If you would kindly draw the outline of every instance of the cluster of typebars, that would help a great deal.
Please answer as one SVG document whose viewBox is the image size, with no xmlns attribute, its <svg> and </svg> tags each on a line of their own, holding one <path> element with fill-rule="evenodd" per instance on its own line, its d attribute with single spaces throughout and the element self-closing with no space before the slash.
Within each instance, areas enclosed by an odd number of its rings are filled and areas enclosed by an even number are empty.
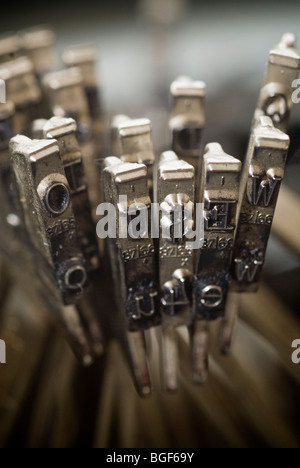
<svg viewBox="0 0 300 468">
<path fill-rule="evenodd" d="M 193 381 L 203 383 L 207 377 L 208 361 L 209 323 L 220 320 L 220 350 L 225 353 L 230 347 L 238 293 L 257 291 L 290 142 L 286 133 L 292 104 L 293 83 L 299 76 L 300 57 L 295 48 L 295 36 L 288 32 L 270 52 L 263 84 L 259 94 L 244 165 L 215 142 L 203 145 L 206 85 L 182 76 L 171 84 L 171 104 L 169 124 L 170 147 L 157 158 L 153 151 L 151 122 L 146 118 L 132 119 L 124 115 L 114 116 L 110 122 L 103 115 L 96 77 L 96 51 L 92 45 L 70 47 L 62 53 L 63 69 L 53 72 L 53 51 L 54 35 L 50 29 L 43 27 L 0 38 L 0 77 L 5 97 L 0 105 L 0 181 L 1 253 L 15 268 L 15 274 L 31 294 L 36 293 L 50 306 L 52 312 L 64 326 L 72 349 L 83 364 L 88 365 L 103 351 L 107 316 L 123 336 L 136 387 L 141 395 L 149 395 L 152 389 L 148 351 L 149 336 L 159 337 L 163 387 L 174 392 L 179 386 L 180 354 L 177 337 L 186 330 L 191 350 L 190 371 Z M 115 206 L 116 235 L 104 240 L 98 238 L 96 229 L 102 202 Z M 149 221 L 138 236 L 120 235 L 122 218 L 131 226 L 145 208 L 149 211 Z M 152 202 L 160 205 L 158 236 L 152 237 L 150 214 Z M 186 235 L 189 228 L 202 229 L 201 242 L 196 249 Z M 107 284 L 112 284 L 116 306 L 106 306 Z M 197 206 L 202 207 L 201 222 L 196 224 Z M 105 270 L 106 261 L 111 270 Z"/>
</svg>

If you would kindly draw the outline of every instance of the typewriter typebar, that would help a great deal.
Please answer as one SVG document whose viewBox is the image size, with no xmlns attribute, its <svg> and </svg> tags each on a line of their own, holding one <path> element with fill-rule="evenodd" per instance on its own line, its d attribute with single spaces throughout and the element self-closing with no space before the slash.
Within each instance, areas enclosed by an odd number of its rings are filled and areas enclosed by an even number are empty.
<svg viewBox="0 0 300 468">
<path fill-rule="evenodd" d="M 95 145 L 94 150 L 96 158 L 102 158 L 108 154 L 105 151 L 105 140 L 107 127 L 107 123 L 103 107 L 101 96 L 101 85 L 99 86 L 99 79 L 97 75 L 97 50 L 95 46 L 91 44 L 82 45 L 70 47 L 64 50 L 62 58 L 67 67 L 78 67 L 81 71 L 84 89 L 88 103 L 89 113 L 92 120 L 91 125 L 92 135 Z M 109 154 L 115 154 L 114 152 Z"/>
<path fill-rule="evenodd" d="M 1 182 L 8 191 L 9 183 L 10 164 L 9 145 L 9 141 L 14 135 L 13 119 L 15 114 L 15 106 L 10 100 L 5 103 L 0 103 L 0 160 Z"/>
<path fill-rule="evenodd" d="M 204 207 L 204 241 L 196 257 L 196 272 L 193 290 L 193 302 L 194 322 L 191 328 L 192 350 L 192 372 L 193 380 L 197 383 L 203 383 L 207 380 L 208 366 L 209 336 L 209 322 L 224 317 L 225 313 L 225 307 L 230 281 L 230 270 L 232 257 L 234 237 L 236 226 L 236 213 L 239 189 L 239 184 L 241 165 L 240 161 L 225 153 L 219 143 L 211 143 L 206 146 L 203 159 L 200 192 L 200 199 Z"/>
<path fill-rule="evenodd" d="M 292 100 L 293 86 L 293 82 L 299 77 L 300 63 L 300 56 L 296 49 L 296 38 L 294 34 L 288 33 L 282 36 L 281 41 L 274 49 L 270 51 L 269 58 L 265 74 L 263 85 L 260 92 L 257 105 L 257 109 L 261 110 L 264 114 L 272 119 L 274 126 L 283 131 L 287 130 L 290 114 L 293 104 Z"/>
<path fill-rule="evenodd" d="M 204 206 L 204 242 L 198 254 L 196 270 L 196 276 L 193 295 L 193 305 L 196 318 L 200 320 L 212 320 L 224 316 L 224 310 L 230 278 L 230 270 L 236 225 L 236 216 L 239 188 L 239 182 L 241 167 L 241 162 L 235 158 L 226 154 L 218 143 L 211 143 L 206 146 L 203 161 L 200 195 L 200 199 Z"/>
<path fill-rule="evenodd" d="M 160 286 L 162 294 L 163 326 L 191 325 L 191 298 L 194 262 L 193 251 L 189 246 L 189 240 L 186 236 L 186 231 L 193 228 L 194 204 L 194 167 L 179 159 L 174 152 L 169 151 L 162 154 L 158 170 L 158 202 L 161 207 L 159 256 Z"/>
<path fill-rule="evenodd" d="M 37 80 L 32 62 L 26 57 L 20 57 L 16 59 L 2 64 L 0 64 L 0 79 L 4 80 L 6 87 L 6 101 L 10 101 L 15 105 L 14 126 L 14 133 L 29 133 L 32 121 L 40 116 L 41 108 L 41 91 Z"/>
<path fill-rule="evenodd" d="M 200 81 L 194 81 L 187 77 L 180 77 L 171 84 L 171 111 L 169 125 L 172 140 L 171 147 L 178 157 L 184 160 L 195 168 L 196 182 L 199 177 L 201 149 L 201 145 L 205 120 L 205 116 L 204 101 L 206 93 L 206 86 L 204 82 Z"/>
<path fill-rule="evenodd" d="M 49 120 L 44 118 L 40 118 L 34 120 L 31 125 L 31 138 L 34 139 L 44 139 L 44 128 L 48 121 Z"/>
<path fill-rule="evenodd" d="M 1 244 L 0 246 L 2 254 L 8 258 L 8 260 L 12 257 L 22 261 L 28 260 L 26 244 L 28 240 L 24 234 L 24 222 L 22 210 L 14 181 L 14 176 L 11 165 L 9 146 L 10 139 L 14 136 L 14 124 L 13 120 L 15 115 L 15 105 L 10 101 L 0 104 L 0 195 L 1 199 L 0 210 L 1 238 Z M 26 245 L 22 247 L 22 242 Z"/>
<path fill-rule="evenodd" d="M 156 260 L 154 244 L 150 234 L 150 206 L 151 202 L 147 182 L 147 167 L 143 164 L 121 162 L 118 158 L 112 157 L 105 160 L 105 168 L 103 172 L 103 180 L 105 201 L 113 207 L 115 213 L 116 231 L 113 235 L 114 239 L 109 239 L 110 251 L 116 297 L 119 301 L 119 309 L 123 318 L 126 317 L 127 338 L 132 360 L 133 370 L 137 388 L 140 394 L 146 396 L 151 392 L 151 381 L 148 368 L 144 331 L 160 323 L 160 316 L 158 290 L 158 283 L 156 271 Z"/>
<path fill-rule="evenodd" d="M 47 96 L 49 109 L 48 110 L 49 114 L 57 116 L 73 118 L 76 120 L 79 127 L 78 132 L 81 138 L 80 142 L 89 138 L 91 134 L 91 120 L 90 118 L 88 104 L 83 85 L 83 79 L 81 71 L 78 67 L 73 67 L 68 69 L 55 72 L 51 72 L 45 75 L 42 81 L 43 89 Z"/>
<path fill-rule="evenodd" d="M 110 133 L 109 137 L 110 139 L 109 143 L 110 149 L 110 154 L 112 154 L 118 157 L 122 157 L 122 150 L 121 139 L 119 129 L 119 125 L 129 121 L 132 119 L 126 115 L 122 114 L 118 114 L 114 116 L 113 116 L 111 120 L 110 127 Z M 138 161 L 133 161 L 136 162 Z"/>
<path fill-rule="evenodd" d="M 88 45 L 83 45 L 70 47 L 64 50 L 63 55 L 63 61 L 68 68 L 78 67 L 81 71 L 84 87 L 88 101 L 89 111 L 92 119 L 97 119 L 102 115 L 102 111 L 100 103 L 99 88 L 99 83 L 97 79 L 96 68 L 97 52 L 95 46 L 87 44 Z"/>
<path fill-rule="evenodd" d="M 144 119 L 133 119 L 125 120 L 118 125 L 121 147 L 121 160 L 125 162 L 132 162 L 146 165 L 148 172 L 148 184 L 151 191 L 152 191 L 153 177 L 153 166 L 155 161 L 155 157 L 153 149 L 152 136 L 152 125 L 149 119 L 142 118 Z"/>
<path fill-rule="evenodd" d="M 92 216 L 91 207 L 88 194 L 88 189 L 83 164 L 82 156 L 76 135 L 77 126 L 75 121 L 71 118 L 57 117 L 53 117 L 44 125 L 44 137 L 57 140 L 59 147 L 65 173 L 69 184 L 72 202 L 80 245 L 85 258 L 87 271 L 92 271 L 98 269 L 100 264 L 95 227 Z"/>
<path fill-rule="evenodd" d="M 7 33 L 8 34 L 1 35 L 0 38 L 0 64 L 8 62 L 13 60 L 17 58 L 21 55 L 21 45 L 19 36 L 17 34 L 13 34 Z"/>
<path fill-rule="evenodd" d="M 44 261 L 44 269 L 50 271 L 58 287 L 64 304 L 74 304 L 81 298 L 87 279 L 87 275 L 77 235 L 75 218 L 71 201 L 70 189 L 60 157 L 58 143 L 54 140 L 31 140 L 27 137 L 18 135 L 11 140 L 10 147 L 13 168 L 23 209 L 26 227 L 36 251 Z"/>
<path fill-rule="evenodd" d="M 115 244 L 118 255 L 115 260 L 120 266 L 120 274 L 122 299 L 130 331 L 134 331 L 148 328 L 159 323 L 158 286 L 156 277 L 155 252 L 153 241 L 149 232 L 150 226 L 148 222 L 151 203 L 147 186 L 147 169 L 145 165 L 133 163 L 124 163 L 117 158 L 106 158 L 105 163 L 106 167 L 103 174 L 105 201 L 113 204 L 116 208 L 116 218 L 117 224 L 116 239 L 111 241 Z M 132 223 L 139 223 L 138 217 L 142 213 L 143 219 L 147 219 L 146 225 L 141 227 L 146 230 L 140 233 L 141 237 L 136 239 L 131 237 L 131 229 Z"/>
<path fill-rule="evenodd" d="M 251 136 L 241 184 L 246 188 L 243 194 L 234 250 L 234 258 L 232 270 L 233 279 L 232 290 L 239 292 L 256 292 L 258 288 L 262 270 L 265 260 L 265 256 L 280 187 L 284 174 L 285 165 L 290 142 L 288 136 L 274 126 L 270 117 L 262 116 L 258 119 Z"/>
<path fill-rule="evenodd" d="M 45 93 L 48 97 L 49 109 L 50 116 L 54 115 L 60 117 L 74 118 L 77 124 L 77 129 L 76 133 L 82 154 L 84 168 L 86 176 L 89 181 L 89 194 L 92 207 L 93 218 L 95 218 L 96 209 L 101 200 L 101 192 L 99 186 L 99 177 L 100 171 L 97 166 L 96 161 L 97 151 L 92 129 L 92 119 L 90 114 L 88 102 L 84 87 L 83 75 L 79 67 L 73 67 L 68 69 L 50 73 L 45 76 L 42 81 Z"/>
<path fill-rule="evenodd" d="M 170 150 L 161 155 L 157 180 L 157 200 L 161 208 L 160 221 L 159 262 L 159 277 L 161 296 L 163 347 L 163 356 L 162 360 L 165 388 L 170 391 L 175 391 L 178 387 L 178 368 L 179 359 L 176 327 L 183 326 L 189 327 L 192 322 L 192 310 L 191 306 L 194 265 L 194 251 L 189 245 L 190 241 L 186 236 L 193 228 L 195 184 L 194 175 L 194 167 L 179 159 L 175 153 Z"/>
<path fill-rule="evenodd" d="M 35 72 L 38 79 L 42 79 L 44 75 L 52 70 L 55 64 L 55 50 L 54 52 L 55 35 L 51 28 L 47 26 L 35 27 L 25 30 L 20 33 L 20 41 L 22 45 L 24 54 L 30 59 L 34 66 Z"/>
<path fill-rule="evenodd" d="M 279 186 L 279 179 L 275 185 L 271 182 L 272 176 L 261 170 L 259 187 L 254 186 L 254 179 L 258 184 L 258 179 L 250 175 L 253 146 L 253 136 L 261 116 L 270 117 L 275 128 L 287 132 L 291 112 L 293 105 L 292 97 L 294 80 L 298 78 L 300 67 L 300 56 L 296 49 L 296 38 L 294 34 L 286 33 L 276 47 L 270 51 L 269 58 L 262 87 L 260 91 L 256 109 L 254 115 L 246 159 L 243 167 L 240 188 L 238 210 L 239 227 L 237 231 L 237 244 L 246 244 L 246 239 L 241 237 L 240 226 L 246 221 L 243 231 L 247 238 L 247 229 L 252 230 L 251 223 L 260 222 L 264 224 L 265 217 L 259 218 L 262 203 L 251 214 L 250 203 L 245 202 L 249 189 L 250 178 L 255 192 L 254 197 L 268 198 L 269 188 L 276 191 Z M 257 254 L 262 255 L 266 248 L 261 249 L 262 242 L 266 246 L 269 235 L 267 226 L 261 228 L 267 236 L 263 239 L 256 237 L 257 245 L 249 243 L 247 249 L 236 248 L 237 258 L 234 254 L 232 273 L 234 280 L 231 285 L 226 308 L 226 321 L 222 341 L 222 348 L 225 353 L 230 349 L 235 318 L 237 316 L 240 302 L 239 291 L 257 290 L 257 285 L 251 284 L 261 269 L 265 258 L 258 258 Z M 272 223 L 273 213 L 266 213 L 267 222 Z M 258 166 L 262 168 L 267 160 L 265 155 L 262 159 L 262 163 L 258 162 Z M 267 164 L 272 167 L 272 155 Z M 244 215 L 240 218 L 241 210 L 245 210 Z M 270 203 L 278 197 L 276 193 Z M 264 206 L 262 210 L 267 211 L 268 207 Z M 274 132 L 275 140 L 278 138 Z M 245 211 L 246 206 L 247 216 Z M 271 228 L 270 224 L 269 233 Z"/>
</svg>

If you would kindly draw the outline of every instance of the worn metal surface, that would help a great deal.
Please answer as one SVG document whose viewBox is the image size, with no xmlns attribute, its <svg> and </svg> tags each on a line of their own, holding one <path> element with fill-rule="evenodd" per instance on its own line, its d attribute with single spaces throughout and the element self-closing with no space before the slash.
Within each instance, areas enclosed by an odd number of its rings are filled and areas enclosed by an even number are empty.
<svg viewBox="0 0 300 468">
<path fill-rule="evenodd" d="M 164 384 L 167 389 L 173 391 L 178 389 L 179 375 L 178 365 L 179 361 L 179 355 L 177 337 L 173 330 L 179 326 L 190 326 L 192 322 L 192 289 L 194 266 L 194 251 L 189 245 L 189 240 L 186 236 L 188 229 L 193 229 L 195 187 L 194 168 L 186 162 L 179 159 L 173 151 L 162 153 L 158 170 L 157 195 L 157 200 L 162 210 L 160 221 L 159 260 L 159 276 L 161 296 L 163 347 L 163 359 L 162 363 L 164 374 Z"/>
<path fill-rule="evenodd" d="M 247 188 L 242 198 L 239 222 L 235 243 L 234 252 L 233 277 L 235 281 L 232 287 L 236 290 L 242 292 L 257 291 L 263 266 L 279 191 L 284 174 L 285 165 L 290 141 L 287 135 L 274 127 L 272 121 L 269 117 L 264 116 L 259 118 L 251 137 L 243 173 L 243 177 L 247 179 Z M 246 180 L 242 180 L 243 187 Z"/>
<path fill-rule="evenodd" d="M 121 147 L 121 161 L 134 162 L 146 165 L 148 173 L 148 185 L 150 190 L 152 191 L 153 183 L 153 167 L 155 160 L 152 138 L 152 125 L 149 119 L 130 119 L 129 121 L 125 120 L 118 125 Z"/>
<path fill-rule="evenodd" d="M 201 146 L 203 139 L 203 132 L 206 118 L 205 116 L 204 101 L 206 94 L 206 86 L 204 82 L 200 81 L 194 81 L 187 77 L 180 77 L 171 84 L 170 92 L 171 94 L 171 110 L 170 114 L 169 127 L 171 134 L 171 147 L 178 156 L 194 167 L 197 182 L 200 175 L 200 158 L 202 149 Z"/>
<path fill-rule="evenodd" d="M 76 222 L 71 201 L 70 188 L 68 184 L 60 157 L 59 148 L 55 140 L 31 140 L 23 136 L 15 136 L 10 143 L 10 149 L 12 157 L 12 163 L 27 229 L 32 242 L 36 249 L 38 254 L 44 258 L 47 266 L 52 272 L 65 304 L 71 304 L 78 301 L 86 284 L 87 276 L 83 257 L 79 245 L 76 228 Z"/>
<path fill-rule="evenodd" d="M 85 266 L 88 271 L 98 270 L 100 264 L 100 260 L 94 224 L 92 216 L 92 212 L 89 198 L 87 181 L 83 165 L 83 160 L 79 145 L 76 137 L 77 125 L 75 120 L 61 117 L 54 117 L 45 124 L 43 129 L 45 138 L 57 140 L 63 165 L 70 189 L 70 193 L 75 217 L 78 237 L 81 248 L 85 258 Z"/>
<path fill-rule="evenodd" d="M 299 77 L 300 63 L 300 57 L 296 47 L 296 36 L 290 32 L 283 35 L 280 43 L 276 47 L 270 51 L 269 58 L 262 87 L 258 99 L 257 108 L 272 119 L 275 126 L 283 131 L 287 130 L 290 114 L 293 104 L 292 100 L 293 86 L 293 82 Z"/>
<path fill-rule="evenodd" d="M 241 162 L 235 158 L 225 153 L 220 144 L 212 143 L 206 146 L 203 159 L 200 195 L 200 199 L 204 204 L 204 243 L 198 254 L 196 262 L 196 276 L 193 293 L 195 315 L 198 319 L 213 320 L 223 316 L 230 279 L 230 271 L 236 224 L 236 212 L 238 199 Z"/>
<path fill-rule="evenodd" d="M 14 126 L 15 133 L 25 133 L 30 131 L 31 121 L 39 117 L 41 110 L 41 91 L 34 71 L 34 67 L 31 61 L 27 57 L 23 56 L 1 64 L 0 67 L 0 78 L 5 81 L 6 87 L 6 100 L 11 102 L 15 105 Z"/>
</svg>

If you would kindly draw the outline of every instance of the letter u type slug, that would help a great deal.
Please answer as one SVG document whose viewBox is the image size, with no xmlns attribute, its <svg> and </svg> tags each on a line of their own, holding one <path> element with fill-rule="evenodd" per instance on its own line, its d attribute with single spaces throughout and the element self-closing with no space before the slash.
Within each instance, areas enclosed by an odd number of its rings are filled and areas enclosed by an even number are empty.
<svg viewBox="0 0 300 468">
<path fill-rule="evenodd" d="M 117 158 L 112 157 L 105 160 L 106 167 L 103 172 L 103 177 L 105 201 L 114 205 L 116 209 L 117 228 L 116 232 L 117 238 L 111 241 L 114 245 L 116 254 L 115 261 L 119 263 L 119 281 L 122 297 L 122 305 L 125 311 L 130 331 L 141 331 L 158 324 L 160 319 L 158 300 L 158 290 L 154 244 L 149 233 L 150 203 L 149 190 L 147 186 L 147 169 L 144 164 L 124 163 Z M 134 227 L 140 225 L 139 233 Z"/>
</svg>

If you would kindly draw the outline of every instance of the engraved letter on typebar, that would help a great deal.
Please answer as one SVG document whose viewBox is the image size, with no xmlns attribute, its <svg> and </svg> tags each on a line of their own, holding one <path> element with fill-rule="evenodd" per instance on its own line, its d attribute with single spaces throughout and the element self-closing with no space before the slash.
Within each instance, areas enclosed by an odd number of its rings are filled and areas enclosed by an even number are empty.
<svg viewBox="0 0 300 468">
<path fill-rule="evenodd" d="M 204 243 L 198 254 L 196 274 L 193 291 L 193 307 L 197 320 L 213 320 L 224 315 L 224 307 L 229 285 L 234 236 L 236 224 L 236 215 L 241 165 L 240 161 L 225 153 L 219 143 L 212 143 L 206 146 L 203 161 L 200 195 L 200 200 L 204 202 Z"/>
<path fill-rule="evenodd" d="M 281 183 L 283 178 L 287 152 L 289 145 L 289 139 L 287 135 L 275 127 L 270 117 L 261 116 L 254 127 L 250 140 L 241 185 L 242 189 L 240 194 L 241 204 L 240 216 L 234 248 L 233 276 L 235 281 L 232 288 L 239 292 L 246 291 L 250 292 L 257 290 L 260 274 L 264 263 L 267 246 Z"/>
<path fill-rule="evenodd" d="M 184 161 L 178 159 L 177 155 L 172 150 L 162 154 L 158 170 L 158 194 L 157 198 L 162 210 L 162 215 L 160 221 L 160 252 L 159 265 L 163 327 L 167 327 L 191 324 L 191 287 L 194 263 L 192 251 L 188 247 L 187 231 L 193 224 L 195 171 L 193 166 Z"/>
</svg>

